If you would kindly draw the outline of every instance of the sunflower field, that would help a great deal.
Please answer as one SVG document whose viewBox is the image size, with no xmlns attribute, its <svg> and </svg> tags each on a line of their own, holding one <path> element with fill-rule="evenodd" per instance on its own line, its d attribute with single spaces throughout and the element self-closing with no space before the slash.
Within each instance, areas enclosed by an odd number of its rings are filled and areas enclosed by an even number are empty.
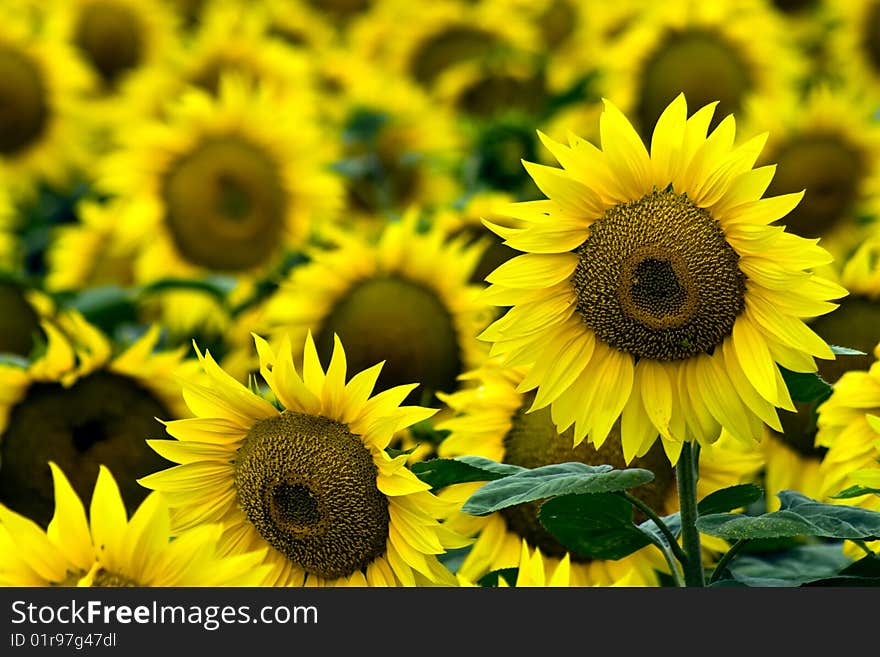
<svg viewBox="0 0 880 657">
<path fill-rule="evenodd" d="M 4 0 L 0 8 L 0 585 L 7 587 L 803 587 L 880 585 L 880 0 L 431 0 Z"/>
</svg>

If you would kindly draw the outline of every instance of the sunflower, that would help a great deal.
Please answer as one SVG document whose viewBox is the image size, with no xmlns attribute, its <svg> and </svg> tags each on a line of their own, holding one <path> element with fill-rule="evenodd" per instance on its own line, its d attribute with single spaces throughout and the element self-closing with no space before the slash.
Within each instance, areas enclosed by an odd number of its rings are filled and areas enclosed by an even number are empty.
<svg viewBox="0 0 880 657">
<path fill-rule="evenodd" d="M 527 20 L 512 13 L 502 2 L 469 2 L 465 0 L 442 0 L 428 4 L 414 4 L 405 0 L 387 0 L 377 4 L 351 24 L 347 37 L 352 51 L 359 56 L 375 62 L 382 68 L 410 78 L 427 90 L 431 90 L 441 74 L 452 66 L 469 61 L 487 61 L 491 58 L 502 58 L 514 51 L 536 53 L 541 45 L 536 30 Z"/>
<path fill-rule="evenodd" d="M 854 485 L 880 489 L 880 392 L 880 342 L 873 349 L 873 361 L 868 369 L 851 371 L 844 374 L 835 385 L 831 397 L 819 408 L 817 442 L 828 450 L 821 465 L 822 485 L 821 495 L 827 499 Z M 874 494 L 842 501 L 880 510 L 880 498 Z"/>
<path fill-rule="evenodd" d="M 222 522 L 226 528 L 221 543 L 225 554 L 270 547 L 265 561 L 272 568 L 263 585 L 352 586 L 455 585 L 454 577 L 437 559 L 449 547 L 461 547 L 464 543 L 437 521 L 447 511 L 444 506 L 405 465 L 403 456 L 391 457 L 384 451 L 396 430 L 432 416 L 435 409 L 399 405 L 417 384 L 395 387 L 370 397 L 383 365 L 379 364 L 357 373 L 346 382 L 347 361 L 341 342 L 336 337 L 331 361 L 325 372 L 310 333 L 304 341 L 302 377 L 295 367 L 289 340 L 282 340 L 277 351 L 256 335 L 261 377 L 269 387 L 275 403 L 233 379 L 207 353 L 198 355 L 208 380 L 202 384 L 183 379 L 183 394 L 196 418 L 166 423 L 167 430 L 177 441 L 149 440 L 150 447 L 179 465 L 138 480 L 148 488 L 165 492 L 173 511 L 173 524 L 180 531 L 208 522 Z"/>
<path fill-rule="evenodd" d="M 33 193 L 40 182 L 59 187 L 69 184 L 85 160 L 87 146 L 80 127 L 83 114 L 81 98 L 92 82 L 88 72 L 68 45 L 37 28 L 19 12 L 4 7 L 1 14 L 4 25 L 0 39 L 0 187 L 11 190 L 15 198 Z"/>
<path fill-rule="evenodd" d="M 442 401 L 455 412 L 454 416 L 437 424 L 437 429 L 450 432 L 438 448 L 438 456 L 445 458 L 474 455 L 527 468 L 574 461 L 593 465 L 608 464 L 618 468 L 627 467 L 618 441 L 609 441 L 597 449 L 585 442 L 573 448 L 573 428 L 559 434 L 548 409 L 529 411 L 536 395 L 517 391 L 529 368 L 503 368 L 494 360 L 479 369 L 464 375 L 473 385 L 449 395 L 439 395 Z M 459 533 L 477 537 L 459 570 L 463 577 L 476 580 L 491 571 L 515 566 L 523 539 L 532 548 L 541 550 L 548 568 L 557 566 L 561 560 L 570 560 L 570 578 L 573 586 L 606 586 L 625 578 L 640 586 L 655 586 L 659 584 L 657 572 L 669 572 L 656 548 L 649 546 L 616 562 L 570 554 L 538 521 L 539 504 L 530 502 L 481 517 L 456 514 L 446 521 Z M 720 488 L 755 480 L 763 463 L 758 448 L 746 449 L 729 436 L 706 448 L 701 455 L 698 495 L 702 497 Z M 656 444 L 643 456 L 633 460 L 631 466 L 645 468 L 655 473 L 655 481 L 632 490 L 632 494 L 663 516 L 679 510 L 675 473 L 660 444 Z M 482 484 L 453 485 L 439 492 L 441 496 L 461 503 Z M 719 546 L 710 541 L 706 548 Z M 619 423 L 612 431 L 619 433 Z"/>
<path fill-rule="evenodd" d="M 67 310 L 40 319 L 42 349 L 36 348 L 27 360 L 3 360 L 0 370 L 0 502 L 42 524 L 51 516 L 52 485 L 45 464 L 51 459 L 66 471 L 79 495 L 86 495 L 101 463 L 126 476 L 121 486 L 129 510 L 142 500 L 146 492 L 133 479 L 166 464 L 144 443 L 144 437 L 162 429 L 155 417 L 187 417 L 188 411 L 179 400 L 179 390 L 173 374 L 193 367 L 194 359 L 183 361 L 183 352 L 154 350 L 161 333 L 156 325 L 131 345 L 117 345 L 75 311 Z"/>
<path fill-rule="evenodd" d="M 260 552 L 224 557 L 217 554 L 216 543 L 223 529 L 218 525 L 203 525 L 173 539 L 170 533 L 169 509 L 159 493 L 150 494 L 129 518 L 119 487 L 109 469 L 100 465 L 91 499 L 88 519 L 81 497 L 58 466 L 50 461 L 55 509 L 46 530 L 0 503 L 0 586 L 164 587 L 225 586 L 255 586 L 265 574 L 266 567 L 259 565 L 265 556 Z"/>
<path fill-rule="evenodd" d="M 262 9 L 268 13 L 269 32 L 293 47 L 300 48 L 317 55 L 329 49 L 338 42 L 339 36 L 338 24 L 331 19 L 327 12 L 322 10 L 322 6 L 307 0 L 262 0 Z M 369 6 L 369 0 L 355 0 L 362 3 L 365 9 Z"/>
<path fill-rule="evenodd" d="M 748 113 L 752 127 L 745 130 L 751 134 L 768 130 L 770 135 L 758 165 L 777 163 L 777 174 L 768 189 L 769 194 L 786 194 L 806 189 L 804 200 L 785 219 L 789 231 L 808 238 L 821 237 L 823 246 L 835 255 L 836 260 L 844 260 L 864 237 L 864 218 L 870 211 L 870 202 L 880 191 L 880 127 L 874 116 L 880 96 L 867 94 L 853 81 L 832 86 L 825 84 L 815 87 L 804 99 L 799 93 L 791 93 L 785 102 L 764 103 L 760 98 L 750 106 Z"/>
<path fill-rule="evenodd" d="M 458 195 L 457 167 L 464 144 L 454 115 L 435 103 L 419 88 L 406 79 L 383 71 L 347 53 L 324 56 L 322 67 L 341 87 L 330 122 L 330 130 L 341 137 L 340 158 L 335 167 L 346 177 L 347 223 L 375 232 L 389 217 L 398 216 L 410 206 L 418 206 L 425 210 L 447 203 Z"/>
<path fill-rule="evenodd" d="M 468 243 L 465 237 L 450 240 L 438 225 L 419 231 L 419 212 L 409 210 L 402 220 L 388 224 L 376 242 L 339 230 L 334 248 L 314 247 L 309 252 L 310 262 L 293 270 L 267 302 L 259 325 L 272 339 L 288 333 L 293 341 L 301 341 L 309 331 L 314 333 L 318 350 L 325 362 L 329 357 L 335 333 L 344 341 L 352 368 L 363 369 L 380 360 L 387 361 L 378 382 L 380 390 L 410 382 L 420 382 L 423 399 L 428 401 L 435 391 L 452 392 L 459 374 L 480 364 L 488 349 L 475 337 L 491 320 L 494 309 L 477 299 L 482 287 L 468 283 L 485 245 Z"/>
<path fill-rule="evenodd" d="M 718 102 L 718 121 L 730 113 L 741 116 L 749 98 L 758 95 L 772 106 L 778 94 L 803 78 L 805 63 L 776 14 L 761 0 L 722 0 L 710 3 L 693 0 L 673 0 L 672 2 L 652 4 L 637 21 L 631 21 L 613 45 L 605 50 L 600 65 L 602 94 L 612 99 L 631 118 L 640 135 L 647 137 L 664 108 L 681 92 L 697 106 Z"/>
<path fill-rule="evenodd" d="M 520 385 L 521 392 L 537 389 L 533 410 L 549 406 L 560 433 L 574 425 L 574 444 L 586 438 L 600 448 L 620 417 L 625 462 L 647 453 L 659 434 L 670 453 L 679 451 L 683 441 L 715 442 L 723 428 L 747 444 L 761 439 L 764 424 L 781 429 L 775 408 L 794 409 L 778 365 L 799 372 L 816 371 L 815 357 L 834 359 L 832 349 L 800 320 L 834 310 L 832 299 L 846 295 L 845 289 L 814 274 L 810 268 L 828 263 L 832 257 L 814 242 L 769 225 L 798 204 L 803 193 L 761 199 L 774 173 L 774 166 L 751 169 L 766 136 L 734 146 L 734 118 L 729 115 L 707 136 L 716 104 L 707 105 L 689 117 L 683 93 L 664 111 L 653 134 L 650 156 L 626 117 L 608 100 L 601 118 L 602 150 L 572 135 L 568 146 L 543 138 L 563 169 L 525 163 L 530 173 L 549 199 L 515 204 L 513 215 L 527 226 L 515 229 L 489 224 L 512 247 L 529 252 L 512 259 L 490 274 L 485 298 L 489 303 L 513 307 L 480 334 L 507 366 L 534 365 Z"/>
<path fill-rule="evenodd" d="M 123 240 L 137 240 L 138 252 L 133 264 L 136 283 L 145 284 L 164 278 L 201 278 L 216 273 L 232 275 L 245 282 L 265 275 L 282 261 L 287 251 L 299 247 L 307 240 L 314 226 L 333 221 L 342 201 L 341 180 L 326 168 L 333 157 L 312 123 L 299 116 L 291 104 L 278 105 L 267 87 L 253 88 L 238 78 L 225 78 L 218 98 L 193 88 L 170 109 L 169 121 L 153 120 L 131 130 L 119 150 L 107 157 L 100 188 L 113 197 L 124 199 L 124 214 L 118 218 Z M 161 318 L 184 331 L 200 324 L 204 316 L 181 303 L 175 307 L 181 314 L 166 312 Z"/>
</svg>

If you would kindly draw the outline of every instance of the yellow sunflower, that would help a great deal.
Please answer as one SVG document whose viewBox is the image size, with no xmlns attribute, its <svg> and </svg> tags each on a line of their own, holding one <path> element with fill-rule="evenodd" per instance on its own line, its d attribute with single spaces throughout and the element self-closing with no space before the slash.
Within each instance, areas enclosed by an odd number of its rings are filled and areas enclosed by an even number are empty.
<svg viewBox="0 0 880 657">
<path fill-rule="evenodd" d="M 418 212 L 409 211 L 402 220 L 388 224 L 376 242 L 351 233 L 337 232 L 335 248 L 314 247 L 308 252 L 311 262 L 296 268 L 267 301 L 258 326 L 273 339 L 289 334 L 294 341 L 301 341 L 310 330 L 314 334 L 319 353 L 326 363 L 336 334 L 344 341 L 352 368 L 363 369 L 378 361 L 387 361 L 377 384 L 382 389 L 416 381 L 425 404 L 436 391 L 452 392 L 459 374 L 480 364 L 488 349 L 475 336 L 491 322 L 494 309 L 478 300 L 481 287 L 468 282 L 484 247 L 480 244 L 468 244 L 466 238 L 450 239 L 437 224 L 421 232 Z"/>
<path fill-rule="evenodd" d="M 240 282 L 260 277 L 279 265 L 288 250 L 301 246 L 317 226 L 334 221 L 342 200 L 341 180 L 327 169 L 332 157 L 332 146 L 322 140 L 315 124 L 298 115 L 293 104 L 278 105 L 265 87 L 255 89 L 238 78 L 225 78 L 218 98 L 192 88 L 171 110 L 169 121 L 153 120 L 131 129 L 120 149 L 107 157 L 100 184 L 105 193 L 124 200 L 124 214 L 117 219 L 125 239 L 138 240 L 138 252 L 133 264 L 136 283 L 143 284 L 166 278 L 200 278 L 216 273 L 235 275 Z M 196 308 L 187 309 L 183 299 L 161 317 L 182 331 L 199 324 L 203 318 Z"/>
<path fill-rule="evenodd" d="M 786 194 L 806 189 L 804 200 L 784 219 L 789 231 L 808 238 L 822 237 L 822 245 L 840 261 L 844 260 L 864 237 L 864 218 L 870 211 L 870 203 L 880 192 L 880 125 L 874 115 L 880 104 L 880 96 L 866 94 L 860 85 L 852 80 L 846 83 L 816 86 L 804 99 L 799 93 L 792 93 L 782 102 L 769 103 L 759 98 L 749 108 L 750 126 L 745 131 L 748 135 L 769 130 L 769 139 L 757 165 L 777 163 L 777 173 L 768 189 L 768 194 Z"/>
<path fill-rule="evenodd" d="M 82 114 L 81 99 L 91 82 L 88 72 L 68 45 L 37 28 L 18 11 L 5 7 L 0 12 L 4 27 L 0 36 L 0 187 L 12 190 L 15 197 L 32 193 L 37 184 L 43 182 L 59 187 L 67 185 L 86 160 L 86 142 L 81 129 Z"/>
<path fill-rule="evenodd" d="M 40 319 L 42 349 L 36 349 L 28 359 L 0 361 L 0 502 L 42 524 L 51 516 L 52 485 L 45 465 L 50 459 L 63 468 L 81 497 L 87 493 L 101 463 L 127 478 L 120 483 L 129 509 L 141 501 L 147 492 L 133 480 L 167 463 L 146 446 L 145 437 L 161 430 L 156 417 L 187 417 L 189 412 L 179 399 L 179 387 L 173 375 L 194 367 L 195 359 L 183 360 L 183 351 L 161 351 L 154 349 L 161 333 L 156 325 L 131 345 L 117 345 L 75 311 L 62 311 Z"/>
<path fill-rule="evenodd" d="M 60 468 L 49 461 L 53 484 L 54 512 L 46 530 L 0 503 L 0 586 L 33 586 L 144 587 L 256 586 L 265 575 L 264 554 L 260 552 L 224 557 L 217 553 L 216 544 L 222 533 L 220 525 L 204 525 L 171 539 L 169 508 L 159 493 L 150 494 L 129 518 L 120 490 L 110 470 L 100 465 L 92 494 L 88 518 L 81 497 Z"/>
<path fill-rule="evenodd" d="M 265 561 L 272 568 L 263 585 L 374 586 L 455 585 L 455 579 L 436 556 L 465 543 L 437 521 L 447 510 L 424 483 L 405 467 L 405 456 L 391 457 L 384 451 L 396 430 L 432 416 L 434 409 L 399 405 L 416 384 L 395 387 L 371 397 L 382 363 L 354 374 L 346 383 L 347 361 L 341 342 L 336 338 L 331 361 L 325 372 L 310 333 L 305 340 L 301 373 L 296 370 L 289 340 L 282 340 L 276 352 L 262 337 L 254 336 L 260 356 L 260 375 L 271 391 L 272 401 L 228 376 L 208 354 L 198 354 L 208 380 L 204 385 L 183 379 L 183 395 L 196 418 L 165 424 L 176 441 L 149 440 L 150 447 L 179 465 L 138 480 L 146 487 L 166 493 L 178 532 L 208 522 L 223 522 L 225 529 L 221 544 L 225 554 L 270 547 Z"/>
<path fill-rule="evenodd" d="M 558 433 L 548 408 L 530 412 L 535 394 L 518 392 L 517 388 L 527 374 L 528 368 L 502 368 L 494 361 L 464 376 L 473 385 L 449 395 L 440 395 L 441 400 L 455 412 L 454 416 L 437 423 L 437 429 L 450 432 L 437 449 L 442 458 L 472 455 L 529 468 L 574 461 L 595 465 L 608 464 L 618 468 L 627 467 L 618 440 L 607 442 L 598 449 L 584 442 L 573 448 L 573 429 Z M 538 520 L 538 503 L 515 506 L 480 518 L 458 513 L 446 521 L 461 534 L 477 537 L 459 570 L 460 575 L 475 581 L 490 571 L 515 566 L 523 539 L 531 547 L 542 551 L 547 568 L 555 567 L 563 560 L 570 560 L 570 582 L 578 586 L 608 586 L 623 578 L 639 586 L 655 586 L 659 584 L 657 572 L 668 572 L 668 568 L 656 547 L 650 546 L 617 561 L 595 559 L 569 554 Z M 757 447 L 748 449 L 727 436 L 701 452 L 698 494 L 701 498 L 721 488 L 755 480 L 763 462 Z M 633 489 L 632 494 L 663 516 L 679 511 L 675 472 L 659 444 L 655 444 L 645 455 L 632 461 L 631 466 L 645 468 L 655 473 L 655 479 L 650 484 Z M 483 484 L 476 483 L 451 486 L 441 491 L 440 496 L 461 503 Z M 719 543 L 709 540 L 706 549 L 719 548 Z M 613 431 L 618 434 L 621 428 L 617 424 Z"/>
<path fill-rule="evenodd" d="M 620 417 L 624 461 L 646 454 L 659 435 L 671 453 L 678 453 L 684 441 L 715 442 L 723 429 L 748 444 L 760 439 L 765 424 L 780 430 L 776 408 L 794 409 L 778 365 L 799 372 L 816 371 L 815 357 L 834 359 L 833 351 L 800 319 L 824 314 L 837 307 L 828 300 L 846 295 L 845 289 L 814 274 L 811 268 L 829 263 L 831 256 L 814 242 L 768 225 L 784 216 L 799 203 L 803 193 L 761 198 L 774 173 L 773 165 L 752 169 L 766 136 L 734 146 L 734 118 L 730 114 L 707 136 L 716 104 L 705 106 L 688 118 L 684 95 L 679 95 L 662 114 L 653 133 L 650 155 L 626 117 L 608 100 L 601 121 L 602 150 L 572 134 L 569 147 L 543 137 L 563 169 L 527 163 L 526 167 L 548 199 L 515 204 L 513 215 L 527 225 L 515 229 L 489 224 L 511 246 L 525 252 L 490 273 L 485 298 L 490 303 L 512 307 L 480 335 L 492 343 L 491 352 L 509 366 L 534 365 L 518 388 L 521 392 L 537 389 L 533 410 L 549 406 L 560 433 L 574 424 L 574 444 L 588 438 L 600 448 Z"/>
<path fill-rule="evenodd" d="M 601 64 L 600 87 L 604 96 L 610 98 L 630 117 L 640 135 L 647 137 L 664 108 L 681 92 L 697 107 L 718 102 L 718 120 L 731 113 L 741 117 L 748 98 L 758 95 L 772 105 L 778 94 L 802 78 L 805 65 L 779 18 L 762 0 L 722 0 L 715 2 L 702 2 L 698 0 L 673 0 L 665 3 L 651 3 L 637 20 L 631 21 L 612 47 L 606 48 Z"/>
<path fill-rule="evenodd" d="M 844 374 L 835 385 L 831 397 L 819 408 L 817 442 L 828 450 L 821 465 L 822 483 L 822 496 L 827 499 L 854 485 L 880 489 L 880 342 L 873 351 L 873 361 L 868 369 L 851 371 Z M 841 501 L 880 510 L 880 498 L 876 495 L 867 495 Z"/>
<path fill-rule="evenodd" d="M 309 2 L 308 0 L 262 0 L 261 7 L 263 11 L 267 12 L 270 32 L 292 46 L 317 54 L 328 49 L 338 42 L 339 36 L 338 24 L 333 21 L 328 13 L 321 9 L 326 3 Z M 370 0 L 355 0 L 367 8 Z"/>
</svg>

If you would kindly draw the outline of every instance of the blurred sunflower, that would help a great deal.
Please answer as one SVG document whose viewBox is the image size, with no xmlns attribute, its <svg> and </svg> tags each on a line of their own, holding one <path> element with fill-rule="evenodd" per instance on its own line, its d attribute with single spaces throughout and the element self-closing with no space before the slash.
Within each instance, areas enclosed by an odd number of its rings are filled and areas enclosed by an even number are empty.
<svg viewBox="0 0 880 657">
<path fill-rule="evenodd" d="M 798 93 L 789 94 L 786 101 L 769 104 L 758 98 L 749 108 L 750 126 L 745 132 L 752 134 L 768 130 L 770 137 L 757 165 L 777 163 L 776 174 L 768 189 L 768 194 L 786 194 L 806 189 L 804 200 L 784 218 L 789 231 L 807 238 L 822 238 L 822 245 L 841 261 L 864 239 L 864 217 L 869 209 L 869 203 L 880 191 L 880 124 L 873 116 L 878 106 L 878 96 L 870 97 L 852 81 L 834 86 L 823 85 L 815 88 L 804 98 Z"/>
<path fill-rule="evenodd" d="M 880 343 L 873 349 L 873 361 L 867 369 L 846 372 L 835 385 L 832 395 L 819 409 L 817 442 L 828 450 L 821 465 L 822 483 L 821 495 L 826 500 L 852 486 L 880 489 Z M 880 498 L 876 495 L 867 495 L 841 501 L 880 510 Z"/>
<path fill-rule="evenodd" d="M 58 466 L 49 461 L 53 484 L 54 511 L 46 531 L 29 519 L 0 504 L 0 586 L 164 587 L 223 586 L 257 586 L 267 569 L 260 565 L 264 557 L 262 552 L 223 557 L 216 553 L 216 543 L 222 532 L 220 525 L 204 525 L 171 539 L 168 507 L 158 493 L 149 494 L 129 519 L 118 485 L 107 467 L 100 465 L 91 499 L 88 519 L 81 497 Z"/>
<path fill-rule="evenodd" d="M 757 94 L 773 107 L 776 96 L 802 78 L 805 63 L 777 16 L 762 0 L 722 0 L 710 3 L 697 0 L 673 0 L 666 3 L 652 3 L 637 20 L 631 21 L 612 47 L 606 49 L 600 66 L 603 72 L 600 82 L 603 96 L 610 98 L 630 117 L 640 135 L 647 137 L 664 109 L 680 92 L 698 107 L 718 102 L 717 122 L 730 113 L 742 117 L 748 99 Z"/>
<path fill-rule="evenodd" d="M 527 20 L 514 14 L 502 3 L 459 0 L 441 0 L 427 4 L 414 4 L 405 0 L 386 0 L 379 3 L 353 23 L 348 33 L 348 43 L 356 55 L 377 63 L 382 68 L 410 78 L 427 90 L 431 90 L 443 72 L 458 64 L 469 61 L 488 61 L 494 58 L 503 58 L 513 52 L 536 52 L 540 44 L 536 30 Z"/>
<path fill-rule="evenodd" d="M 574 448 L 573 429 L 558 433 L 548 408 L 530 411 L 535 395 L 517 391 L 527 372 L 527 368 L 502 368 L 493 362 L 464 376 L 474 385 L 449 395 L 438 395 L 456 414 L 438 423 L 437 429 L 450 432 L 438 448 L 438 456 L 445 458 L 473 455 L 528 468 L 575 461 L 591 465 L 609 464 L 618 469 L 627 467 L 619 440 L 608 441 L 598 450 L 584 441 Z M 514 506 L 486 516 L 479 517 L 458 513 L 446 520 L 456 532 L 477 537 L 459 570 L 460 575 L 475 581 L 490 571 L 516 566 L 522 540 L 543 553 L 548 567 L 555 567 L 562 560 L 570 560 L 570 582 L 577 586 L 606 586 L 624 578 L 639 586 L 655 586 L 659 584 L 657 572 L 668 572 L 668 568 L 656 548 L 649 546 L 623 559 L 612 561 L 571 554 L 545 529 L 538 519 L 539 502 Z M 716 489 L 755 480 L 763 462 L 757 448 L 746 450 L 729 437 L 708 447 L 701 455 L 698 495 L 703 497 Z M 674 514 L 678 509 L 675 471 L 666 455 L 657 443 L 644 456 L 633 459 L 630 465 L 650 470 L 656 475 L 652 483 L 633 489 L 632 494 L 661 515 Z M 441 491 L 440 496 L 461 503 L 483 484 L 477 483 L 451 486 Z M 647 520 L 637 511 L 636 521 Z"/>
<path fill-rule="evenodd" d="M 269 33 L 294 47 L 303 49 L 317 56 L 333 47 L 339 41 L 338 24 L 333 21 L 327 12 L 321 10 L 321 6 L 306 0 L 261 0 L 259 10 L 266 11 Z M 362 3 L 366 9 L 369 4 L 369 0 Z"/>
<path fill-rule="evenodd" d="M 543 138 L 563 169 L 527 163 L 526 167 L 548 199 L 516 204 L 511 214 L 526 225 L 515 229 L 489 224 L 512 247 L 529 252 L 506 262 L 486 278 L 491 284 L 484 297 L 489 303 L 513 307 L 481 334 L 507 366 L 533 365 L 520 386 L 521 392 L 537 389 L 533 410 L 549 406 L 560 433 L 573 425 L 575 445 L 587 437 L 600 448 L 620 417 L 625 462 L 646 454 L 658 437 L 680 451 L 682 441 L 715 442 L 723 429 L 748 444 L 761 439 L 764 424 L 781 429 L 775 408 L 794 409 L 778 365 L 800 372 L 816 371 L 815 357 L 834 359 L 833 351 L 800 319 L 824 314 L 837 307 L 828 300 L 845 296 L 846 290 L 810 271 L 831 261 L 829 253 L 810 241 L 768 224 L 784 216 L 799 203 L 803 193 L 761 198 L 774 173 L 774 166 L 751 169 L 766 139 L 761 135 L 735 147 L 734 116 L 728 116 L 707 136 L 716 104 L 705 106 L 688 118 L 684 95 L 679 95 L 662 114 L 653 133 L 650 155 L 626 117 L 609 101 L 601 118 L 602 151 L 572 134 L 569 147 Z"/>
<path fill-rule="evenodd" d="M 409 211 L 402 220 L 388 224 L 376 242 L 352 233 L 337 232 L 335 247 L 310 249 L 310 262 L 295 269 L 267 301 L 259 325 L 272 338 L 289 334 L 294 341 L 301 341 L 310 330 L 314 334 L 319 354 L 327 362 L 337 333 L 344 342 L 348 359 L 354 369 L 365 369 L 375 362 L 386 361 L 377 386 L 381 390 L 409 382 L 421 383 L 422 403 L 430 403 L 436 391 L 452 392 L 459 374 L 480 364 L 488 349 L 475 337 L 491 320 L 494 309 L 477 299 L 481 288 L 468 282 L 485 246 L 468 243 L 464 238 L 449 240 L 446 233 L 436 225 L 422 231 L 418 225 L 418 212 Z"/>
<path fill-rule="evenodd" d="M 334 220 L 342 202 L 342 182 L 326 168 L 333 156 L 313 124 L 299 116 L 292 105 L 277 105 L 265 87 L 252 88 L 238 78 L 225 78 L 218 98 L 194 88 L 170 109 L 169 121 L 154 120 L 129 131 L 120 149 L 107 157 L 101 185 L 111 196 L 124 199 L 125 214 L 118 218 L 123 240 L 135 239 L 139 246 L 134 266 L 136 282 L 148 283 L 165 278 L 193 279 L 219 273 L 234 276 L 241 285 L 266 274 L 279 264 L 289 250 L 298 248 L 309 238 L 314 226 Z M 179 292 L 160 318 L 177 332 L 182 333 L 207 321 L 199 306 L 186 307 L 190 297 L 195 305 L 201 299 Z"/>
<path fill-rule="evenodd" d="M 44 182 L 56 187 L 65 187 L 85 162 L 87 143 L 81 129 L 82 112 L 81 99 L 91 82 L 88 72 L 68 45 L 36 27 L 19 12 L 5 8 L 1 11 L 4 27 L 0 36 L 0 187 L 11 191 L 15 199 L 35 192 L 39 183 Z"/>
<path fill-rule="evenodd" d="M 160 328 L 149 329 L 138 341 L 121 349 L 75 311 L 64 311 L 40 320 L 44 348 L 24 361 L 5 361 L 0 364 L 0 502 L 39 523 L 46 523 L 51 515 L 52 485 L 45 465 L 51 459 L 66 471 L 79 495 L 86 495 L 101 463 L 123 476 L 122 489 L 129 510 L 142 500 L 147 492 L 133 480 L 166 464 L 144 442 L 145 437 L 163 432 L 156 417 L 185 417 L 189 413 L 179 399 L 179 386 L 173 377 L 176 371 L 186 371 L 195 361 L 184 362 L 182 351 L 155 351 Z"/>
<path fill-rule="evenodd" d="M 260 375 L 271 391 L 275 404 L 231 378 L 208 354 L 198 354 L 208 380 L 205 384 L 183 379 L 183 395 L 196 418 L 166 423 L 168 431 L 177 441 L 151 440 L 150 447 L 179 465 L 140 479 L 142 486 L 167 493 L 175 527 L 180 531 L 208 522 L 222 522 L 226 528 L 221 542 L 223 553 L 236 553 L 271 546 L 265 561 L 272 568 L 262 585 L 351 586 L 454 585 L 455 579 L 436 557 L 450 547 L 461 547 L 465 543 L 438 522 L 446 507 L 429 492 L 429 487 L 406 468 L 403 456 L 391 458 L 385 450 L 395 430 L 432 416 L 434 409 L 399 405 L 417 384 L 396 387 L 370 397 L 382 364 L 356 373 L 346 383 L 347 361 L 341 342 L 336 338 L 331 362 L 325 372 L 310 334 L 304 340 L 302 378 L 295 367 L 290 340 L 282 340 L 276 352 L 261 338 L 254 336 L 260 356 Z"/>
<path fill-rule="evenodd" d="M 345 177 L 347 205 L 346 224 L 378 233 L 384 223 L 414 205 L 426 210 L 448 202 L 459 193 L 456 170 L 464 143 L 453 114 L 438 106 L 420 89 L 404 78 L 391 75 L 349 54 L 327 56 L 322 66 L 325 73 L 331 74 L 341 88 L 330 129 L 341 137 L 340 156 L 334 167 Z"/>
</svg>

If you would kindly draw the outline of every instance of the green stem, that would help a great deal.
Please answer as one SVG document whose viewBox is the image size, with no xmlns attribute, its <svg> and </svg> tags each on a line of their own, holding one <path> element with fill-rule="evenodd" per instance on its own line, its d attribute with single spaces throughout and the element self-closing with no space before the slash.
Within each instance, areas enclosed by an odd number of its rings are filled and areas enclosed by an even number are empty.
<svg viewBox="0 0 880 657">
<path fill-rule="evenodd" d="M 735 542 L 721 558 L 718 562 L 710 578 L 709 583 L 713 583 L 719 580 L 723 574 L 724 570 L 730 562 L 744 547 L 751 539 L 740 539 Z"/>
<path fill-rule="evenodd" d="M 682 539 L 683 547 L 686 558 L 683 564 L 686 587 L 705 587 L 705 580 L 701 555 L 700 536 L 696 523 L 698 516 L 696 487 L 697 479 L 697 466 L 699 454 L 692 442 L 685 442 L 676 467 L 677 482 L 682 528 Z"/>
<path fill-rule="evenodd" d="M 677 539 L 670 529 L 662 519 L 652 508 L 642 501 L 625 491 L 619 493 L 631 504 L 643 512 L 647 517 L 653 521 L 665 538 L 676 559 L 683 564 L 687 559 L 686 555 L 679 544 Z"/>
</svg>

